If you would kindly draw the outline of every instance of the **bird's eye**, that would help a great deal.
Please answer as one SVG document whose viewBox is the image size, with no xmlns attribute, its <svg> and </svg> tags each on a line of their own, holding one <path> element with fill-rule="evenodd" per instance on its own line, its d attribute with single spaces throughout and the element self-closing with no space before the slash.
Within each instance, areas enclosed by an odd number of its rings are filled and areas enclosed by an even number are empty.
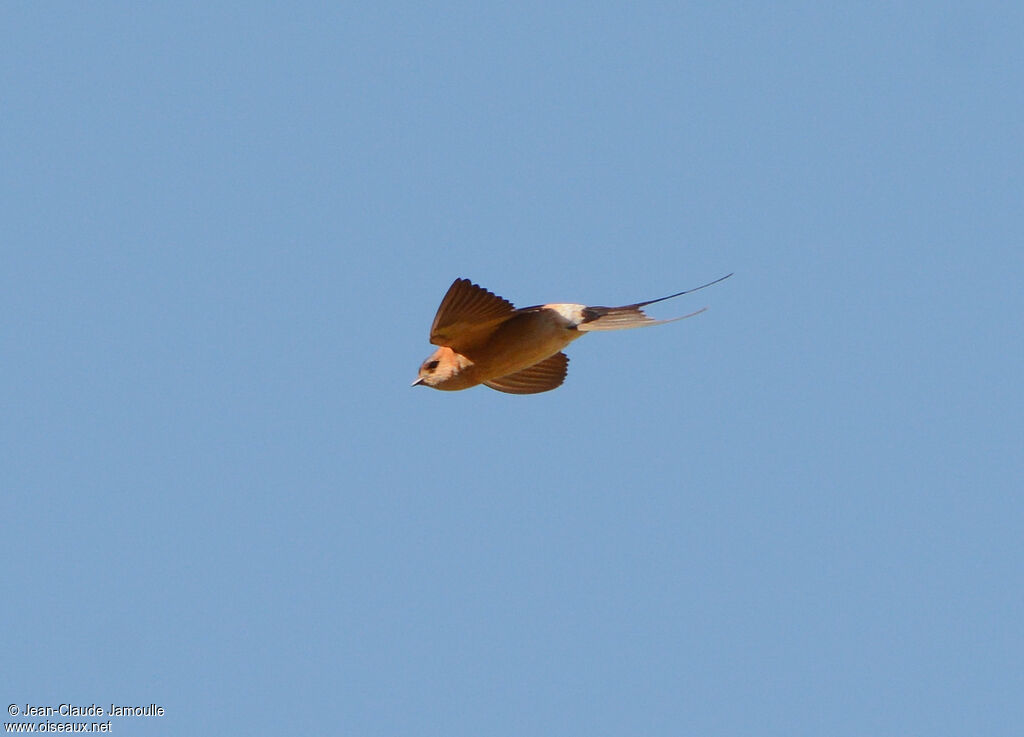
<svg viewBox="0 0 1024 737">
<path fill-rule="evenodd" d="M 434 371 L 437 367 L 440 361 L 437 360 L 428 361 L 424 366 L 425 369 L 430 372 Z"/>
</svg>

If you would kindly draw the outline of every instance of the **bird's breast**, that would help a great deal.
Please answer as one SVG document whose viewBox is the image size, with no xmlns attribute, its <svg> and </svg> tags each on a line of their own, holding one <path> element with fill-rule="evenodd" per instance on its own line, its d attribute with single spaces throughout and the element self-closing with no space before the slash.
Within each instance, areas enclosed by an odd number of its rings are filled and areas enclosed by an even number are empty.
<svg viewBox="0 0 1024 737">
<path fill-rule="evenodd" d="M 469 355 L 484 380 L 508 375 L 529 367 L 557 353 L 581 335 L 563 315 L 545 306 L 522 310 L 504 323 L 495 331 L 487 342 Z"/>
</svg>

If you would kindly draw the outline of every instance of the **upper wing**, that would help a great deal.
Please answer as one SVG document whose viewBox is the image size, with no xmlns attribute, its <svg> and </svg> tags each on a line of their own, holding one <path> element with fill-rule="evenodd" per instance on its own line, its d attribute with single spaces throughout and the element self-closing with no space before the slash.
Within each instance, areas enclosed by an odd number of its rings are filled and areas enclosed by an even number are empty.
<svg viewBox="0 0 1024 737">
<path fill-rule="evenodd" d="M 562 384 L 566 376 L 569 359 L 564 353 L 560 352 L 527 368 L 512 374 L 483 382 L 486 386 L 499 391 L 516 394 L 530 394 L 548 391 L 556 388 Z"/>
<path fill-rule="evenodd" d="M 460 353 L 486 340 L 498 326 L 514 313 L 515 309 L 511 303 L 466 279 L 455 280 L 442 300 L 430 330 L 430 342 L 436 345 L 447 346 Z"/>
</svg>

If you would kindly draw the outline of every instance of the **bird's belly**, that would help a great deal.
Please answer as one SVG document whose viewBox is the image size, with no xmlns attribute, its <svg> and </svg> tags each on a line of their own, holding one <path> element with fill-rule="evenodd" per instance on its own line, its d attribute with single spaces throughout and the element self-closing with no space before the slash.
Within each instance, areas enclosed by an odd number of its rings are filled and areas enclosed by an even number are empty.
<svg viewBox="0 0 1024 737">
<path fill-rule="evenodd" d="M 481 381 L 512 374 L 534 365 L 557 353 L 582 334 L 577 331 L 565 327 L 544 312 L 520 315 L 509 320 L 496 331 L 482 348 L 471 356 Z"/>
</svg>

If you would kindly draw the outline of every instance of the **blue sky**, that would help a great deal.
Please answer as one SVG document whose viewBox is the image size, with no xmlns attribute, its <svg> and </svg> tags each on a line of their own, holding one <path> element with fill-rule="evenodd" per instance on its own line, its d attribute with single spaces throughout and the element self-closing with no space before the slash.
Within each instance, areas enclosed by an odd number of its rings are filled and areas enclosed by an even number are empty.
<svg viewBox="0 0 1024 737">
<path fill-rule="evenodd" d="M 0 143 L 2 406 L 0 471 L 5 585 L 2 691 L 9 704 L 161 704 L 164 718 L 112 719 L 118 734 L 568 735 L 1013 735 L 1024 721 L 1024 563 L 1022 482 L 1024 205 L 1024 11 L 1015 3 L 622 3 L 323 4 L 5 3 L 0 11 L 3 133 Z M 619 305 L 692 287 L 731 272 L 726 283 L 657 307 L 659 318 L 710 307 L 696 319 L 648 330 L 593 335 L 570 346 L 570 377 L 558 391 L 532 397 L 410 389 L 437 303 L 454 277 L 468 277 L 519 305 L 558 301 Z"/>
</svg>

